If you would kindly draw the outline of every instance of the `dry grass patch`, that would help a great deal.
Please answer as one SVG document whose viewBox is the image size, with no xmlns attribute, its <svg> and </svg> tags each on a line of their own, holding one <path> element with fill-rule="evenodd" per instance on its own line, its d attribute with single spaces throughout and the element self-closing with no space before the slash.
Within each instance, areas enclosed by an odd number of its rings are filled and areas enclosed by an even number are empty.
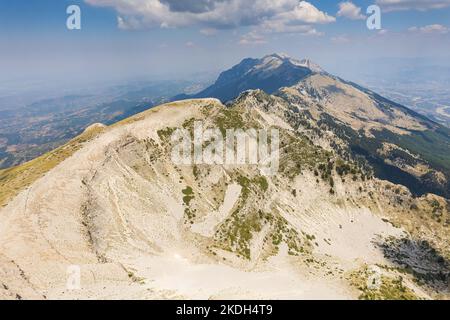
<svg viewBox="0 0 450 320">
<path fill-rule="evenodd" d="M 105 129 L 99 125 L 94 127 L 90 128 L 77 137 L 62 146 L 39 157 L 16 167 L 0 170 L 0 206 L 4 206 L 21 191 L 29 186 L 35 181 L 41 177 L 60 163 L 72 155 L 81 148 L 84 143 L 94 138 Z"/>
</svg>

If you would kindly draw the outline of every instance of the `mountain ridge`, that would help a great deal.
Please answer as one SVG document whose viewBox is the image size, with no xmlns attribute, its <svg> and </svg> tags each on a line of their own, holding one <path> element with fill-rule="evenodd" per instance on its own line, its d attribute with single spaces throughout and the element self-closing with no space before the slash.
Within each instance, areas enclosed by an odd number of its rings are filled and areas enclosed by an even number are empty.
<svg viewBox="0 0 450 320">
<path fill-rule="evenodd" d="M 273 93 L 282 87 L 292 85 L 308 75 L 315 72 L 324 72 L 319 66 L 306 59 L 301 61 L 293 59 L 283 54 L 276 54 L 267 55 L 260 59 L 250 58 L 245 58 L 238 64 L 220 74 L 217 80 L 213 85 L 194 95 L 178 95 L 172 99 L 177 100 L 188 98 L 199 98 L 214 97 L 219 99 L 225 103 L 235 98 L 243 91 L 254 89 L 261 89 L 269 93 Z"/>
<path fill-rule="evenodd" d="M 439 167 L 440 155 L 446 154 L 445 134 L 440 137 L 434 125 L 331 75 L 312 72 L 291 86 L 280 88 L 271 95 L 260 89 L 244 91 L 226 105 L 216 98 L 193 99 L 173 102 L 150 109 L 110 126 L 95 125 L 72 143 L 33 162 L 0 174 L 0 182 L 19 181 L 28 175 L 29 182 L 16 185 L 0 210 L 0 298 L 13 299 L 124 299 L 405 299 L 445 299 L 449 297 L 450 265 L 450 198 L 430 193 L 446 191 L 447 175 Z M 258 163 L 234 164 L 178 163 L 173 161 L 172 152 L 178 143 L 172 134 L 178 130 L 192 138 L 197 122 L 223 136 L 231 130 L 279 130 L 280 155 L 277 175 L 266 175 Z M 376 176 L 378 168 L 392 180 L 392 167 L 416 181 L 398 184 Z M 68 268 L 76 266 L 80 272 L 80 289 L 68 290 Z M 214 146 L 214 139 L 202 136 L 200 146 Z M 265 70 L 278 64 L 268 59 Z M 414 183 L 425 189 L 414 192 Z M 374 277 L 379 280 L 380 286 L 372 286 Z M 0 193 L 11 184 L 2 183 Z M 255 62 L 248 60 L 248 72 Z M 411 144 L 422 136 L 419 145 Z"/>
<path fill-rule="evenodd" d="M 274 53 L 258 59 L 247 58 L 220 75 L 215 83 L 198 94 L 191 96 L 177 96 L 176 99 L 211 97 L 217 98 L 223 102 L 231 101 L 247 90 L 261 89 L 267 93 L 280 96 L 287 95 L 292 103 L 296 99 L 307 101 L 327 119 L 314 119 L 327 125 L 328 129 L 346 132 L 343 137 L 353 148 L 353 152 L 365 157 L 376 169 L 376 174 L 395 183 L 406 185 L 418 196 L 430 192 L 450 198 L 450 130 L 406 107 L 383 97 L 376 93 L 355 83 L 330 74 L 309 59 L 297 60 L 286 55 Z M 386 144 L 397 146 L 395 150 L 390 150 L 389 155 L 383 154 Z M 419 160 L 411 158 L 405 151 L 419 157 Z M 428 170 L 417 170 L 418 166 L 422 168 L 429 166 Z M 386 156 L 393 159 L 386 160 Z"/>
<path fill-rule="evenodd" d="M 0 262 L 0 298 L 94 298 L 146 298 L 150 299 L 263 297 L 268 298 L 339 298 L 356 299 L 365 295 L 380 299 L 438 298 L 433 290 L 445 295 L 445 272 L 449 259 L 448 225 L 433 218 L 433 207 L 443 217 L 450 217 L 443 199 L 430 195 L 415 199 L 405 188 L 370 177 L 370 171 L 351 159 L 346 160 L 330 150 L 331 143 L 339 138 L 314 135 L 313 131 L 299 131 L 296 107 L 281 98 L 256 90 L 243 93 L 233 105 L 225 106 L 215 99 L 191 100 L 176 102 L 154 108 L 110 127 L 85 142 L 83 146 L 20 193 L 0 210 Z M 262 128 L 278 127 L 287 152 L 281 154 L 280 173 L 274 177 L 262 176 L 258 168 L 250 165 L 241 167 L 197 165 L 177 166 L 170 160 L 171 140 L 167 133 L 178 127 L 193 131 L 194 120 L 231 130 L 237 122 Z M 67 266 L 80 266 L 82 278 L 80 290 L 66 290 Z M 364 285 L 371 276 L 372 265 L 379 265 L 385 292 Z M 402 263 L 412 269 L 410 273 L 401 273 Z M 422 285 L 415 284 L 414 279 L 425 279 Z M 222 280 L 215 281 L 218 272 L 222 274 Z"/>
</svg>

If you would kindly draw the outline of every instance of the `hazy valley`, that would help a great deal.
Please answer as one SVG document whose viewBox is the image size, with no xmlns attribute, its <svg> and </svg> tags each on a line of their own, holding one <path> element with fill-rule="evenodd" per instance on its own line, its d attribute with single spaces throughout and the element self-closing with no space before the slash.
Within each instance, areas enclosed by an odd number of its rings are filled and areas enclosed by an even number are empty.
<svg viewBox="0 0 450 320">
<path fill-rule="evenodd" d="M 118 84 L 110 87 L 87 90 L 87 94 L 78 93 L 62 96 L 52 93 L 57 97 L 39 100 L 28 104 L 18 102 L 12 97 L 5 97 L 0 110 L 0 168 L 8 168 L 33 159 L 49 151 L 62 145 L 83 132 L 85 128 L 96 122 L 111 124 L 169 100 L 177 93 L 192 90 L 203 86 L 201 81 L 196 82 L 169 80 L 165 81 L 136 81 L 125 84 Z"/>
</svg>

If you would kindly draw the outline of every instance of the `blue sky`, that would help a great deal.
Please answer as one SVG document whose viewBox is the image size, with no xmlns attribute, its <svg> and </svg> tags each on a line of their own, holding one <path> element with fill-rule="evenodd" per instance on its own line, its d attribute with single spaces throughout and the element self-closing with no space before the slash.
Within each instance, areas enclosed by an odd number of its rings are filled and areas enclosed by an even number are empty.
<svg viewBox="0 0 450 320">
<path fill-rule="evenodd" d="M 236 63 L 246 56 L 256 57 L 275 52 L 283 52 L 297 58 L 309 57 L 330 71 L 352 76 L 351 70 L 359 66 L 390 58 L 408 60 L 416 57 L 431 64 L 450 63 L 450 0 L 382 0 L 326 1 L 271 0 L 92 0 L 26 0 L 12 1 L 0 0 L 0 80 L 5 82 L 11 80 L 34 79 L 51 82 L 72 79 L 76 81 L 116 79 L 138 76 L 161 77 L 183 77 L 194 72 L 219 71 Z M 368 30 L 366 26 L 366 8 L 374 3 L 382 8 L 382 30 Z M 66 7 L 72 4 L 80 5 L 82 30 L 66 30 Z"/>
</svg>

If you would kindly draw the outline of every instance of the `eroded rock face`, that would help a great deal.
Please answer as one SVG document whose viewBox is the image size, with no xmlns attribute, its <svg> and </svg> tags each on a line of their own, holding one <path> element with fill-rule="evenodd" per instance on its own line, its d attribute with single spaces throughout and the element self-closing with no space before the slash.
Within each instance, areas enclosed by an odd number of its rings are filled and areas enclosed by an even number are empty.
<svg viewBox="0 0 450 320">
<path fill-rule="evenodd" d="M 387 99 L 365 88 L 332 75 L 307 59 L 299 61 L 282 54 L 272 54 L 259 59 L 247 59 L 221 74 L 215 84 L 194 96 L 195 98 L 214 97 L 225 103 L 237 98 L 241 99 L 246 96 L 241 94 L 244 90 L 257 89 L 281 97 L 284 102 L 276 102 L 286 106 L 280 111 L 289 113 L 289 119 L 285 119 L 296 128 L 301 124 L 304 129 L 317 131 L 313 134 L 327 144 L 326 139 L 322 138 L 329 131 L 344 142 L 349 154 L 362 156 L 373 166 L 375 177 L 408 187 L 414 195 L 421 196 L 430 192 L 450 199 L 450 130 L 405 107 Z M 274 98 L 258 99 L 266 108 L 273 103 Z M 253 102 L 259 103 L 255 94 Z"/>
<path fill-rule="evenodd" d="M 446 262 L 449 254 L 449 214 L 446 200 L 437 196 L 414 198 L 408 189 L 374 178 L 370 165 L 350 154 L 348 142 L 331 129 L 322 126 L 319 106 L 301 96 L 269 96 L 260 90 L 243 93 L 232 105 L 225 106 L 215 99 L 189 100 L 160 106 L 103 131 L 9 202 L 0 212 L 0 262 L 0 297 L 5 298 L 310 298 L 357 298 L 362 294 L 354 284 L 368 275 L 365 268 L 378 264 L 390 294 L 407 287 L 409 297 L 437 298 L 448 293 L 443 286 L 436 287 L 425 280 L 419 285 L 413 281 L 416 274 L 403 274 L 402 263 L 411 264 L 411 256 L 403 261 L 397 250 L 411 252 L 409 243 L 424 241 Z M 265 176 L 257 165 L 175 165 L 171 158 L 173 142 L 170 135 L 177 127 L 192 131 L 194 121 L 202 121 L 205 127 L 218 128 L 222 132 L 234 128 L 278 129 L 280 133 L 280 163 L 278 175 Z M 68 266 L 80 266 L 80 290 L 68 290 Z M 419 266 L 422 274 L 435 274 L 435 262 Z M 368 297 L 379 297 L 386 292 L 366 287 L 376 292 L 363 293 Z M 388 241 L 407 241 L 395 251 Z M 404 279 L 400 287 L 396 278 L 401 274 Z"/>
</svg>

